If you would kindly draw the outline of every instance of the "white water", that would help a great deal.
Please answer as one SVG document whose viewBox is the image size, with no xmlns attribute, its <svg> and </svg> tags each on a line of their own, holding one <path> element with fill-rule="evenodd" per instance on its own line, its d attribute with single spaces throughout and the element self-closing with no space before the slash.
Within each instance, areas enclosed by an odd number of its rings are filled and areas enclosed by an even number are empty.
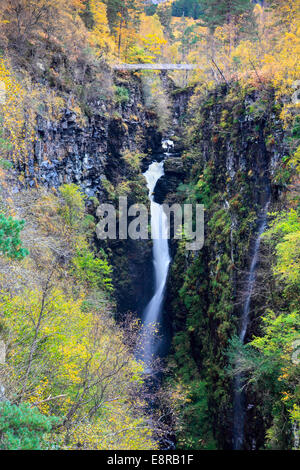
<svg viewBox="0 0 300 470">
<path fill-rule="evenodd" d="M 267 217 L 270 201 L 268 201 L 265 206 L 259 221 L 258 234 L 255 242 L 253 256 L 247 281 L 246 294 L 245 300 L 243 308 L 241 329 L 239 337 L 243 345 L 244 343 L 250 319 L 250 310 L 251 302 L 255 285 L 257 268 L 262 235 L 266 229 L 267 225 Z M 242 389 L 243 385 L 243 377 L 239 373 L 234 380 L 234 415 L 233 438 L 233 445 L 235 450 L 240 450 L 243 448 L 244 438 L 245 411 L 244 408 L 244 398 Z"/>
<path fill-rule="evenodd" d="M 155 202 L 153 192 L 157 182 L 164 174 L 164 162 L 153 162 L 144 174 L 147 182 L 147 186 L 149 190 L 149 198 L 151 202 L 151 229 L 153 244 L 153 258 L 155 278 L 155 288 L 154 295 L 145 309 L 143 316 L 143 324 L 141 352 L 142 359 L 146 366 L 147 372 L 151 371 L 151 363 L 154 357 L 158 347 L 158 342 L 155 336 L 155 331 L 159 323 L 159 319 L 162 308 L 169 267 L 171 261 L 168 242 L 168 221 L 161 205 Z"/>
<path fill-rule="evenodd" d="M 167 151 L 168 153 L 170 150 L 174 150 L 174 146 L 175 146 L 173 141 L 169 139 L 166 139 L 162 141 L 162 145 L 163 149 Z"/>
<path fill-rule="evenodd" d="M 255 244 L 254 249 L 254 253 L 251 264 L 250 269 L 247 285 L 247 294 L 246 299 L 243 310 L 242 322 L 242 326 L 240 334 L 240 341 L 244 342 L 249 320 L 250 304 L 255 284 L 256 276 L 256 269 L 259 257 L 259 253 L 261 241 L 261 237 L 266 229 L 267 223 L 267 215 L 270 203 L 269 201 L 268 201 L 263 211 L 262 217 L 260 222 L 258 234 Z"/>
</svg>

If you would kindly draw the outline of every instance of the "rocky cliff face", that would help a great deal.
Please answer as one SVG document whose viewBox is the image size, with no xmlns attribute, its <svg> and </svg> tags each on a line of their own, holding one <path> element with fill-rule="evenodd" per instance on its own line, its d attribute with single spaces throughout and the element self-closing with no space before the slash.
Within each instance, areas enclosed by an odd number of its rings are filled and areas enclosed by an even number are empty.
<svg viewBox="0 0 300 470">
<path fill-rule="evenodd" d="M 25 172 L 26 181 L 29 186 L 43 185 L 48 188 L 56 188 L 65 183 L 74 183 L 80 186 L 88 197 L 96 197 L 101 202 L 111 202 L 117 206 L 118 189 L 124 182 L 127 186 L 128 203 L 148 202 L 146 184 L 141 172 L 145 170 L 152 159 L 157 157 L 163 152 L 162 143 L 163 137 L 159 129 L 157 111 L 146 106 L 143 94 L 143 88 L 141 80 L 133 74 L 122 72 L 115 74 L 112 80 L 116 95 L 115 99 L 92 99 L 84 103 L 86 113 L 76 112 L 72 106 L 66 106 L 58 122 L 51 120 L 45 112 L 37 117 L 35 145 L 25 167 L 19 168 Z M 129 310 L 141 312 L 151 296 L 153 283 L 151 241 L 116 241 L 105 242 L 105 249 L 111 253 L 111 261 L 114 267 L 114 275 L 119 311 L 124 312 Z M 171 128 L 165 137 L 176 134 L 176 149 L 179 150 L 181 138 L 181 121 L 184 117 L 191 90 L 174 92 L 174 85 L 166 76 L 162 76 L 162 85 L 170 104 Z M 133 169 L 129 162 L 124 160 L 123 155 L 126 151 L 133 155 L 138 154 L 143 155 L 141 169 Z M 72 101 L 67 97 L 66 102 Z M 91 211 L 95 209 L 91 204 Z M 117 93 L 121 94 L 120 100 Z"/>
<path fill-rule="evenodd" d="M 154 113 L 146 110 L 144 106 L 140 83 L 137 79 L 127 76 L 126 86 L 128 90 L 128 100 L 125 104 L 111 103 L 103 101 L 95 101 L 88 103 L 90 112 L 83 122 L 80 116 L 70 109 L 66 108 L 59 122 L 54 122 L 41 116 L 37 120 L 37 137 L 34 152 L 26 170 L 26 174 L 31 187 L 37 182 L 49 187 L 56 187 L 67 182 L 73 182 L 80 185 L 88 196 L 99 196 L 103 189 L 101 181 L 106 174 L 112 177 L 120 173 L 122 164 L 121 153 L 127 149 L 133 152 L 150 152 L 160 147 L 161 137 L 158 132 Z M 114 82 L 117 86 L 121 78 L 117 77 Z M 126 78 L 122 77 L 123 86 Z"/>
<path fill-rule="evenodd" d="M 198 253 L 186 252 L 182 243 L 172 250 L 176 253 L 170 275 L 166 305 L 174 336 L 170 363 L 176 377 L 191 386 L 190 403 L 183 412 L 183 421 L 189 423 L 187 429 L 178 433 L 178 439 L 190 439 L 194 446 L 210 448 L 215 445 L 219 448 L 232 448 L 232 418 L 233 388 L 231 379 L 226 371 L 228 360 L 224 353 L 228 348 L 230 338 L 239 332 L 241 312 L 244 296 L 245 284 L 251 260 L 252 247 L 256 232 L 258 215 L 269 197 L 274 205 L 282 189 L 276 177 L 280 161 L 285 154 L 284 134 L 280 123 L 278 106 L 274 101 L 272 90 L 248 91 L 222 86 L 203 98 L 195 96 L 190 111 L 185 150 L 181 164 L 171 165 L 172 172 L 179 171 L 184 179 L 176 194 L 168 194 L 167 199 L 174 201 L 205 204 L 205 247 Z M 259 448 L 264 442 L 264 419 L 259 412 L 259 398 L 248 392 L 246 399 L 247 417 L 246 448 Z M 258 277 L 251 313 L 251 320 L 247 333 L 247 339 L 259 328 L 260 309 L 263 304 L 263 293 L 260 289 L 261 281 Z"/>
<path fill-rule="evenodd" d="M 145 154 L 144 169 L 153 154 L 158 154 L 162 152 L 162 135 L 158 127 L 158 117 L 154 110 L 148 109 L 145 105 L 141 81 L 133 75 L 119 72 L 114 78 L 114 86 L 125 88 L 128 92 L 128 99 L 124 102 L 116 102 L 100 100 L 95 100 L 84 103 L 88 109 L 88 115 L 82 116 L 66 106 L 59 121 L 54 121 L 41 115 L 37 116 L 36 137 L 36 143 L 26 168 L 26 177 L 30 186 L 40 183 L 50 188 L 55 187 L 67 182 L 73 182 L 80 185 L 89 197 L 101 194 L 103 187 L 101 180 L 106 176 L 110 179 L 117 179 L 121 175 L 125 165 L 121 157 L 122 152 L 128 150 Z M 194 89 L 176 90 L 171 80 L 162 74 L 162 83 L 169 100 L 171 115 L 170 129 L 165 136 L 175 135 L 175 151 L 179 152 L 182 148 L 182 125 L 186 116 L 188 101 Z"/>
<path fill-rule="evenodd" d="M 140 198 L 147 200 L 146 185 L 140 170 L 133 170 L 129 163 L 122 156 L 126 150 L 133 154 L 145 154 L 150 158 L 151 153 L 160 152 L 162 137 L 158 129 L 156 112 L 145 108 L 140 79 L 130 74 L 119 73 L 114 76 L 114 89 L 125 92 L 125 99 L 91 100 L 84 104 L 88 112 L 74 111 L 74 106 L 66 106 L 59 120 L 55 121 L 47 116 L 47 111 L 37 117 L 35 143 L 25 166 L 17 168 L 25 173 L 25 184 L 30 187 L 43 186 L 50 189 L 56 188 L 65 183 L 74 183 L 80 186 L 87 196 L 94 198 L 93 203 L 87 199 L 92 214 L 95 215 L 95 197 L 100 202 L 111 202 L 117 207 L 117 187 L 121 184 L 130 182 L 128 198 L 129 204 L 133 204 Z M 114 241 L 100 242 L 95 240 L 96 244 L 110 253 L 110 260 L 114 267 L 114 278 L 119 311 L 139 310 L 144 307 L 140 300 L 145 298 L 145 303 L 150 295 L 152 274 L 151 251 L 151 243 L 144 242 L 138 243 Z M 70 101 L 66 95 L 66 104 Z M 14 190 L 18 191 L 17 184 Z"/>
</svg>

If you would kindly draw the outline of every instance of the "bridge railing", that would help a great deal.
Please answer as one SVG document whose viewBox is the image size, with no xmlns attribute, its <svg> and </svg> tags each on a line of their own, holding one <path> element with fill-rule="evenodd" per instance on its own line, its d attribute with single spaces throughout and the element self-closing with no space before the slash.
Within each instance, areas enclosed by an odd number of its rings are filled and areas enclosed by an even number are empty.
<svg viewBox="0 0 300 470">
<path fill-rule="evenodd" d="M 186 70 L 186 71 L 190 70 L 194 70 L 201 67 L 198 66 L 200 65 L 194 64 L 165 64 L 158 63 L 154 64 L 116 64 L 111 67 L 115 70 L 135 70 L 133 71 L 140 70 Z"/>
</svg>

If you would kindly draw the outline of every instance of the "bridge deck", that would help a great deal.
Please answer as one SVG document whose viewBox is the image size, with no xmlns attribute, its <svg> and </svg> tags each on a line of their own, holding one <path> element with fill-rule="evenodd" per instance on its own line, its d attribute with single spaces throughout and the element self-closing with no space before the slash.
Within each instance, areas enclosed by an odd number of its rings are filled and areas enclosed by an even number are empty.
<svg viewBox="0 0 300 470">
<path fill-rule="evenodd" d="M 117 64 L 113 66 L 114 71 L 115 70 L 193 70 L 198 68 L 200 67 L 195 64 Z"/>
</svg>

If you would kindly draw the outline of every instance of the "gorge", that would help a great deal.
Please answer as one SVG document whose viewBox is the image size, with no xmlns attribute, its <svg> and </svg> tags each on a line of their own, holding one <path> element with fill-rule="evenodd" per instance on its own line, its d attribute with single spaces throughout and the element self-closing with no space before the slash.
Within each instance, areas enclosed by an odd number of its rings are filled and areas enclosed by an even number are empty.
<svg viewBox="0 0 300 470">
<path fill-rule="evenodd" d="M 261 423 L 258 408 L 252 406 L 249 417 L 248 403 L 257 399 L 239 390 L 243 384 L 242 374 L 233 378 L 221 372 L 225 365 L 223 352 L 224 344 L 233 333 L 240 330 L 240 339 L 243 344 L 250 333 L 255 315 L 250 309 L 257 276 L 257 265 L 262 234 L 265 230 L 268 210 L 276 195 L 270 179 L 270 172 L 275 171 L 279 160 L 284 151 L 281 142 L 282 131 L 275 115 L 270 118 L 253 117 L 247 109 L 261 99 L 259 94 L 248 95 L 232 107 L 232 103 L 225 104 L 228 91 L 225 87 L 218 87 L 197 109 L 199 122 L 193 117 L 195 132 L 188 144 L 178 139 L 173 150 L 171 139 L 164 140 L 157 128 L 156 116 L 152 113 L 149 139 L 144 133 L 140 151 L 152 145 L 143 156 L 144 173 L 130 167 L 121 155 L 126 147 L 133 151 L 138 126 L 127 117 L 133 112 L 138 113 L 139 122 L 144 123 L 148 115 L 138 112 L 139 102 L 142 97 L 139 81 L 133 76 L 126 74 L 132 97 L 130 102 L 122 107 L 122 117 L 107 123 L 104 118 L 93 117 L 90 127 L 83 130 L 76 124 L 77 116 L 67 110 L 57 130 L 52 130 L 52 124 L 39 121 L 35 160 L 40 164 L 28 168 L 28 182 L 37 177 L 43 184 L 58 186 L 63 182 L 76 181 L 88 195 L 113 202 L 117 194 L 113 194 L 113 188 L 125 176 L 134 189 L 128 195 L 129 204 L 150 200 L 152 234 L 153 241 L 116 240 L 106 242 L 112 253 L 111 259 L 119 313 L 123 315 L 129 310 L 135 311 L 142 318 L 141 345 L 136 357 L 143 359 L 146 373 L 151 375 L 151 364 L 158 354 L 165 357 L 164 361 L 177 363 L 177 371 L 187 382 L 200 381 L 206 376 L 206 385 L 191 400 L 196 402 L 208 396 L 207 411 L 203 409 L 205 416 L 201 432 L 196 425 L 190 432 L 203 434 L 210 445 L 236 449 L 261 447 L 260 434 L 255 423 Z M 182 242 L 166 239 L 166 216 L 161 208 L 163 203 L 203 203 L 206 209 L 205 246 L 199 253 L 185 253 Z M 184 116 L 189 127 L 191 116 L 187 110 L 190 94 L 189 90 L 169 96 L 173 125 L 179 135 L 183 133 L 183 128 L 178 126 L 178 116 Z M 277 134 L 277 144 L 267 149 L 264 142 L 267 127 Z M 225 112 L 228 128 L 227 132 L 219 131 L 216 142 L 214 136 Z M 70 152 L 61 160 L 57 160 L 61 145 L 66 146 L 66 141 Z M 188 188 L 200 176 L 201 185 Z M 222 398 L 215 401 L 214 395 L 222 390 Z M 48 160 L 44 163 L 43 151 L 47 152 Z M 171 255 L 174 260 L 168 277 Z M 109 153 L 109 166 L 103 155 Z M 168 94 L 172 86 L 170 81 L 166 89 Z M 213 309 L 220 312 L 211 318 Z M 266 185 L 271 188 L 267 196 Z M 217 375 L 211 375 L 215 367 Z M 92 153 L 97 144 L 97 153 Z M 239 280 L 238 272 L 243 273 Z M 161 339 L 156 338 L 157 331 Z"/>
<path fill-rule="evenodd" d="M 246 451 L 299 449 L 300 416 L 298 347 L 299 343 L 300 230 L 299 193 L 300 122 L 298 97 L 299 53 L 299 0 L 216 2 L 208 0 L 170 0 L 166 1 L 120 0 L 16 0 L 0 4 L 0 450 L 54 450 L 167 451 L 238 450 Z M 198 223 L 198 207 L 204 220 L 204 242 L 187 249 Z M 191 224 L 178 224 L 173 209 L 192 208 Z M 110 222 L 111 208 L 113 237 L 99 229 Z M 137 223 L 140 206 L 144 208 L 143 228 Z M 149 236 L 142 236 L 148 226 Z"/>
</svg>

